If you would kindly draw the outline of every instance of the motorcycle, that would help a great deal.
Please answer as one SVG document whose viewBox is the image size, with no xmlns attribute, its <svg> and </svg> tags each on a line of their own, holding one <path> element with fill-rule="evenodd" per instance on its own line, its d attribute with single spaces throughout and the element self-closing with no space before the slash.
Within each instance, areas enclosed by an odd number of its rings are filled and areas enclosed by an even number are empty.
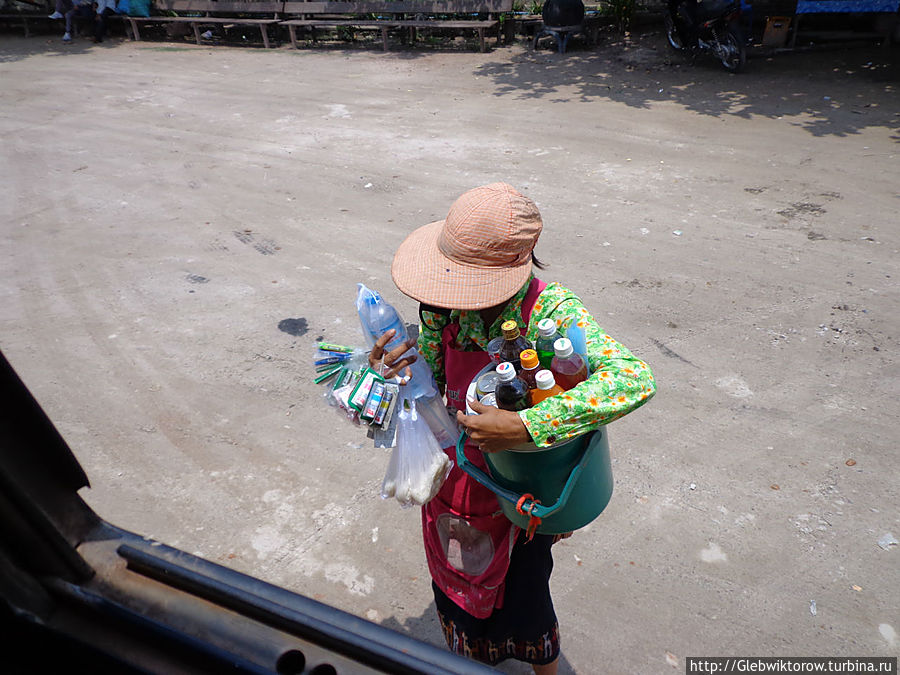
<svg viewBox="0 0 900 675">
<path fill-rule="evenodd" d="M 746 65 L 746 44 L 740 24 L 741 8 L 740 0 L 668 0 L 666 13 L 664 19 L 667 38 L 671 47 L 677 51 L 696 55 L 701 52 L 707 52 L 718 58 L 727 71 L 735 73 L 740 72 Z"/>
</svg>

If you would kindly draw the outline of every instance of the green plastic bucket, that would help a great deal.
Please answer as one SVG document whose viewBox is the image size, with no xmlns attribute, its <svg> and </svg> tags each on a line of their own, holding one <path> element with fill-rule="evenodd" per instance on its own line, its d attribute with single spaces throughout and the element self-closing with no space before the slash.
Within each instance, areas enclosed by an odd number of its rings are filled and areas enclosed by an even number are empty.
<svg viewBox="0 0 900 675">
<path fill-rule="evenodd" d="M 542 534 L 559 534 L 574 531 L 590 523 L 602 512 L 609 502 L 613 491 L 613 482 L 606 426 L 596 431 L 548 448 L 514 449 L 484 454 L 490 475 L 473 465 L 465 455 L 464 446 L 467 436 L 464 432 L 458 441 L 456 450 L 458 466 L 474 479 L 497 494 L 502 509 L 507 518 L 522 529 L 527 529 L 533 515 L 541 520 L 535 531 Z"/>
</svg>

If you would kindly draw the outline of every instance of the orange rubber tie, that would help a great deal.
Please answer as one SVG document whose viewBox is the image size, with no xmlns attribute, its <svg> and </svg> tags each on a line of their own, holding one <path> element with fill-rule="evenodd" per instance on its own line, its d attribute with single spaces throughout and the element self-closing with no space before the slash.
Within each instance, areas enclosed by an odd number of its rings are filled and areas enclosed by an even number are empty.
<svg viewBox="0 0 900 675">
<path fill-rule="evenodd" d="M 525 501 L 530 500 L 534 501 L 534 496 L 530 493 L 524 493 L 519 499 L 516 505 L 516 511 L 521 515 L 530 515 L 524 511 L 522 507 Z"/>
<path fill-rule="evenodd" d="M 516 505 L 516 509 L 519 515 L 529 515 L 529 522 L 526 532 L 527 541 L 532 541 L 537 528 L 542 522 L 541 518 L 533 514 L 534 509 L 540 502 L 534 499 L 533 495 L 529 493 L 525 493 L 520 498 Z M 526 511 L 523 507 L 526 500 L 531 500 L 532 502 Z"/>
</svg>

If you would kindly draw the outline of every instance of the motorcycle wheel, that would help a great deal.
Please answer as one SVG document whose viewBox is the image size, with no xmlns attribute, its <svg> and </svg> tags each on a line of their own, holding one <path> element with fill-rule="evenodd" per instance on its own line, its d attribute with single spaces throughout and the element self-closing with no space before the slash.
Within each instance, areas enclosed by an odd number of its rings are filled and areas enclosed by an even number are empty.
<svg viewBox="0 0 900 675">
<path fill-rule="evenodd" d="M 744 40 L 740 30 L 737 26 L 730 26 L 721 42 L 719 55 L 721 63 L 726 70 L 733 73 L 738 73 L 742 71 L 746 64 L 746 49 Z"/>
<path fill-rule="evenodd" d="M 684 46 L 673 19 L 670 13 L 667 12 L 664 17 L 664 23 L 667 39 L 668 42 L 671 48 L 677 51 L 683 51 Z"/>
</svg>

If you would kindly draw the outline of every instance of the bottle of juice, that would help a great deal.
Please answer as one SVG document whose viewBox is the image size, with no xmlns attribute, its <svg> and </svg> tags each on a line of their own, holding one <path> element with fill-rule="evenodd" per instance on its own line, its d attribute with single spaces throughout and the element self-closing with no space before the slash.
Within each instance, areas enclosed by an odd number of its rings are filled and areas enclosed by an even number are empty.
<svg viewBox="0 0 900 675">
<path fill-rule="evenodd" d="M 498 356 L 501 363 L 506 362 L 512 363 L 517 373 L 521 368 L 520 355 L 522 351 L 534 347 L 529 340 L 520 334 L 519 327 L 513 319 L 505 322 L 500 326 L 503 333 L 504 342 L 500 349 Z"/>
<path fill-rule="evenodd" d="M 528 349 L 521 352 L 520 356 L 521 364 L 521 369 L 518 374 L 521 379 L 525 382 L 531 391 L 537 387 L 535 377 L 539 369 L 539 364 L 537 352 L 532 349 Z"/>
<path fill-rule="evenodd" d="M 551 363 L 551 369 L 558 384 L 565 390 L 571 389 L 581 382 L 587 379 L 587 365 L 580 355 L 574 352 L 571 342 L 565 338 L 560 338 L 554 344 L 554 356 Z"/>
<path fill-rule="evenodd" d="M 495 393 L 497 407 L 504 410 L 515 411 L 523 410 L 529 407 L 529 391 L 525 382 L 517 375 L 513 364 L 506 362 L 497 365 L 498 380 Z"/>
<path fill-rule="evenodd" d="M 552 372 L 548 370 L 539 370 L 536 375 L 536 380 L 537 388 L 530 392 L 530 401 L 532 405 L 536 405 L 545 399 L 560 393 L 563 393 L 564 389 L 556 383 Z"/>
<path fill-rule="evenodd" d="M 546 369 L 550 368 L 552 359 L 554 355 L 554 342 L 563 336 L 558 331 L 554 320 L 547 318 L 540 321 L 537 325 L 539 333 L 535 348 L 537 352 L 541 368 Z"/>
</svg>

